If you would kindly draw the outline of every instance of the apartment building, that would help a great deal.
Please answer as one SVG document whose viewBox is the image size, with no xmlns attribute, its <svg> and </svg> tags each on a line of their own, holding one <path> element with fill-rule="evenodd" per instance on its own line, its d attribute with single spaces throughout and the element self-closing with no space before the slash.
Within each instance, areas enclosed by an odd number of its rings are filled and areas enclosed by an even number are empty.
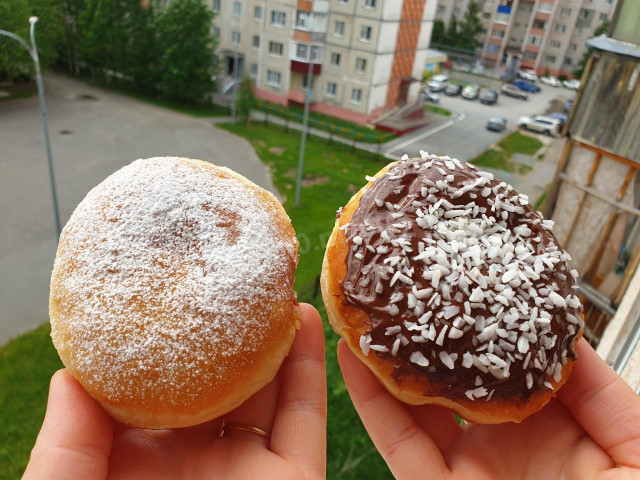
<svg viewBox="0 0 640 480">
<path fill-rule="evenodd" d="M 247 73 L 254 79 L 258 98 L 284 105 L 303 103 L 307 83 L 311 84 L 312 91 L 311 110 L 365 124 L 371 121 L 387 109 L 417 99 L 435 14 L 436 0 L 208 0 L 216 16 L 213 23 L 214 33 L 219 36 L 218 56 L 221 61 L 222 84 L 237 71 L 239 75 Z"/>
<path fill-rule="evenodd" d="M 483 29 L 478 41 L 482 42 L 481 57 L 487 61 L 498 65 L 509 64 L 513 58 L 519 60 L 521 67 L 535 69 L 540 75 L 548 71 L 552 75 L 572 75 L 587 48 L 586 41 L 601 24 L 605 20 L 611 20 L 618 0 L 479 0 Z M 436 19 L 443 21 L 447 26 L 454 16 L 461 22 L 471 0 L 438 0 L 436 11 Z"/>
</svg>

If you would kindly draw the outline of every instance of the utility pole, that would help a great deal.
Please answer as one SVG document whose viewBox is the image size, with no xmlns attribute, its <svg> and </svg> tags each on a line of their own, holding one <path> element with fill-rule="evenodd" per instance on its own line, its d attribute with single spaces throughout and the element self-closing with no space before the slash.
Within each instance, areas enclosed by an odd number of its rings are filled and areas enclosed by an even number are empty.
<svg viewBox="0 0 640 480">
<path fill-rule="evenodd" d="M 313 45 L 309 45 L 309 61 L 307 75 L 307 86 L 304 105 L 303 124 L 299 157 L 294 205 L 296 207 L 300 207 L 301 184 L 303 175 L 305 150 L 308 131 L 308 117 L 310 100 L 313 94 Z"/>
<path fill-rule="evenodd" d="M 38 17 L 33 16 L 29 18 L 31 47 L 20 37 L 10 32 L 4 30 L 0 30 L 0 34 L 18 41 L 28 52 L 35 64 L 36 76 L 36 81 L 39 97 L 42 118 L 46 149 L 54 213 L 57 237 L 59 238 L 61 231 L 61 227 L 55 182 L 53 164 L 48 129 L 44 88 L 37 49 L 35 38 L 35 25 L 38 21 Z"/>
</svg>

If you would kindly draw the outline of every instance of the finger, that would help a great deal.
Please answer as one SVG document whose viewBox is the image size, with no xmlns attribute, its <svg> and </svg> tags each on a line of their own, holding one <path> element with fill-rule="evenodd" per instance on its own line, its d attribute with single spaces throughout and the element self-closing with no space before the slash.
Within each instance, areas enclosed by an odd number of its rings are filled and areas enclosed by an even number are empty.
<svg viewBox="0 0 640 480">
<path fill-rule="evenodd" d="M 88 395 L 80 384 L 65 370 L 60 370 L 54 374 L 51 381 L 47 409 L 43 425 L 39 434 L 23 479 L 66 479 L 81 478 L 90 480 L 106 478 L 113 433 L 111 420 L 101 407 Z"/>
<path fill-rule="evenodd" d="M 430 437 L 414 420 L 403 405 L 386 391 L 370 371 L 350 350 L 342 339 L 338 345 L 338 360 L 348 390 L 354 405 L 363 423 L 373 442 L 396 478 L 401 479 L 412 479 L 429 472 L 429 478 L 437 479 L 446 477 L 449 472 L 442 455 L 436 444 Z"/>
<path fill-rule="evenodd" d="M 297 335 L 291 350 L 280 371 L 280 394 L 271 439 L 271 450 L 282 457 L 293 462 L 305 471 L 314 473 L 320 478 L 325 478 L 326 462 L 326 383 L 324 337 L 322 321 L 317 311 L 311 305 L 301 304 L 302 326 Z"/>
<path fill-rule="evenodd" d="M 461 427 L 456 421 L 452 413 L 444 408 L 433 405 L 407 405 L 406 408 L 419 426 L 428 434 L 438 447 L 443 454 L 456 443 L 462 431 Z"/>
<path fill-rule="evenodd" d="M 265 446 L 269 444 L 268 438 L 258 434 L 239 429 L 233 428 L 233 425 L 255 427 L 268 433 L 271 432 L 278 401 L 279 383 L 279 378 L 277 375 L 275 379 L 246 401 L 239 407 L 224 417 L 225 429 L 225 438 L 232 438 L 238 440 L 258 443 Z"/>
<path fill-rule="evenodd" d="M 624 381 L 600 358 L 583 338 L 577 344 L 578 359 L 566 384 L 558 393 L 560 399 L 591 437 L 609 454 L 616 464 L 640 468 L 640 399 Z"/>
</svg>

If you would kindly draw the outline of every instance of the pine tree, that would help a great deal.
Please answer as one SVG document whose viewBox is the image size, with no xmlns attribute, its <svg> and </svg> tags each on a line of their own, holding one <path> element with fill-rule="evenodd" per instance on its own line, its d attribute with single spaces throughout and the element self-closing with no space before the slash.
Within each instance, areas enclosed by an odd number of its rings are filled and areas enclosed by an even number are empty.
<svg viewBox="0 0 640 480">
<path fill-rule="evenodd" d="M 462 48 L 473 50 L 480 46 L 480 42 L 477 40 L 477 36 L 482 29 L 482 23 L 480 19 L 480 14 L 481 10 L 479 4 L 474 0 L 472 0 L 469 4 L 464 16 L 464 20 L 460 24 L 460 30 L 458 36 L 458 46 Z"/>
<path fill-rule="evenodd" d="M 250 126 L 250 122 L 251 110 L 255 102 L 254 84 L 248 75 L 245 75 L 242 80 L 237 99 L 236 106 L 238 114 L 241 118 L 245 118 L 247 126 Z"/>
</svg>

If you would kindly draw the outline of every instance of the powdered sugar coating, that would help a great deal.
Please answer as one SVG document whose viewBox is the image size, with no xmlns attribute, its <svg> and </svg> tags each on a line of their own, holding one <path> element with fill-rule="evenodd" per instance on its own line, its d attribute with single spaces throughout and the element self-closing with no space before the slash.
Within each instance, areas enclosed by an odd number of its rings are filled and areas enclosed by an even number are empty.
<svg viewBox="0 0 640 480">
<path fill-rule="evenodd" d="M 52 313 L 52 337 L 57 348 L 66 352 L 88 390 L 101 389 L 113 403 L 129 399 L 175 405 L 197 397 L 202 385 L 210 385 L 243 368 L 243 357 L 239 353 L 259 350 L 274 327 L 266 320 L 281 301 L 295 302 L 292 281 L 297 259 L 297 243 L 292 229 L 282 230 L 275 220 L 278 206 L 271 195 L 225 169 L 213 170 L 202 162 L 175 158 L 153 158 L 136 161 L 115 173 L 91 191 L 77 207 L 63 231 L 52 277 L 52 304 L 58 304 L 57 320 Z"/>
</svg>

